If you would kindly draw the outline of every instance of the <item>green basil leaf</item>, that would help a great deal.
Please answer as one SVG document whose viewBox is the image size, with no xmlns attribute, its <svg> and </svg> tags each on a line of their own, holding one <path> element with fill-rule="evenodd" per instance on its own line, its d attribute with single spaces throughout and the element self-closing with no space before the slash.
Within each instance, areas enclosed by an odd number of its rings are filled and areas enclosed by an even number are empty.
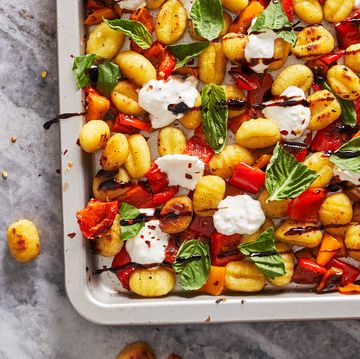
<svg viewBox="0 0 360 359">
<path fill-rule="evenodd" d="M 352 139 L 339 148 L 331 157 L 330 155 L 330 161 L 334 163 L 339 169 L 344 170 L 352 171 L 353 172 L 360 173 L 360 137 Z M 344 153 L 346 153 L 346 156 L 343 156 Z"/>
<path fill-rule="evenodd" d="M 240 252 L 253 262 L 257 268 L 263 272 L 266 276 L 272 278 L 284 275 L 285 273 L 285 268 L 284 263 L 282 258 L 276 249 L 275 244 L 274 228 L 271 227 L 257 237 L 256 241 L 245 243 L 239 245 Z"/>
<path fill-rule="evenodd" d="M 275 148 L 270 162 L 267 169 L 266 174 L 265 186 L 269 193 L 269 198 L 266 202 L 291 198 L 296 197 L 306 190 L 311 184 L 318 177 L 317 173 L 296 160 L 292 155 L 284 150 L 282 146 L 278 143 Z"/>
<path fill-rule="evenodd" d="M 77 88 L 80 89 L 85 87 L 89 82 L 89 78 L 86 72 L 92 66 L 93 66 L 96 60 L 96 55 L 94 54 L 88 54 L 76 57 L 75 57 L 72 69 L 74 77 L 76 81 Z"/>
<path fill-rule="evenodd" d="M 117 83 L 121 75 L 120 70 L 118 65 L 112 62 L 107 61 L 101 64 L 98 64 L 97 69 L 98 67 L 98 75 L 97 86 L 96 84 L 97 89 L 101 91 L 105 96 L 109 96 L 110 93 L 113 89 Z"/>
<path fill-rule="evenodd" d="M 213 148 L 216 153 L 220 153 L 226 144 L 227 136 L 228 107 L 226 100 L 226 94 L 223 87 L 212 84 L 208 84 L 203 89 L 201 93 L 202 107 L 201 111 L 203 128 L 208 144 Z"/>
<path fill-rule="evenodd" d="M 131 38 L 135 43 L 143 49 L 149 49 L 152 43 L 152 36 L 144 25 L 140 22 L 132 20 L 124 19 L 118 19 L 110 20 L 104 19 L 104 21 L 112 30 L 120 31 Z"/>
<path fill-rule="evenodd" d="M 297 38 L 296 34 L 293 29 L 292 23 L 288 19 L 285 13 L 280 1 L 275 2 L 271 1 L 267 8 L 259 14 L 257 18 L 255 23 L 251 26 L 248 32 L 250 33 L 266 29 L 274 31 L 278 36 L 282 38 L 290 44 L 295 45 Z"/>
<path fill-rule="evenodd" d="M 195 0 L 195 1 L 191 9 L 190 15 L 193 25 L 196 34 L 210 41 L 218 37 L 224 26 L 224 22 L 222 4 L 221 0 Z"/>
<path fill-rule="evenodd" d="M 210 261 L 209 246 L 198 240 L 188 240 L 183 242 L 178 251 L 176 259 L 173 266 L 175 273 L 179 274 L 180 284 L 184 290 L 196 290 L 202 287 L 206 282 L 209 276 L 211 264 Z"/>
<path fill-rule="evenodd" d="M 197 56 L 209 46 L 209 42 L 196 42 L 194 43 L 184 44 L 180 44 L 167 46 L 175 57 L 178 60 L 176 65 L 175 68 L 176 69 L 180 68 L 186 65 L 188 61 Z"/>
<path fill-rule="evenodd" d="M 335 96 L 339 103 L 341 108 L 341 118 L 343 123 L 352 127 L 355 127 L 357 123 L 357 117 L 354 104 L 352 101 L 345 100 L 339 97 L 333 90 L 329 84 L 325 81 L 322 86 L 329 91 Z"/>
<path fill-rule="evenodd" d="M 144 226 L 146 224 L 143 222 L 139 222 L 141 223 L 136 223 L 131 225 L 121 226 L 121 239 L 124 241 L 135 237 Z M 122 202 L 121 207 L 119 212 L 120 216 L 120 222 L 121 224 L 121 220 L 129 220 L 134 219 L 140 215 L 140 211 L 135 207 L 124 202 Z"/>
</svg>

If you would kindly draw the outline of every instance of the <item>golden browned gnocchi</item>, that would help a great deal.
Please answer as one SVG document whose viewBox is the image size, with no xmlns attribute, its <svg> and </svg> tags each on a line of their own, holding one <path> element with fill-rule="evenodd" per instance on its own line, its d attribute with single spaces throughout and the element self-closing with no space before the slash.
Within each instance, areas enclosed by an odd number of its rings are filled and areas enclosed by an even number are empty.
<svg viewBox="0 0 360 359">
<path fill-rule="evenodd" d="M 323 11 L 321 5 L 318 0 L 294 0 L 294 9 L 295 13 L 300 19 L 309 24 L 315 24 L 320 23 L 323 19 Z"/>
<path fill-rule="evenodd" d="M 151 348 L 150 347 L 147 343 L 143 342 L 136 342 L 126 346 L 118 355 L 116 359 L 136 359 L 134 358 L 141 359 L 155 359 L 154 355 Z M 150 0 L 153 1 L 155 0 Z"/>
<path fill-rule="evenodd" d="M 100 161 L 102 168 L 106 171 L 110 171 L 114 170 L 118 168 L 124 164 L 128 156 L 129 152 L 129 148 L 127 139 L 124 134 L 119 133 L 112 136 L 107 142 L 102 154 Z"/>
<path fill-rule="evenodd" d="M 283 39 L 279 38 L 275 40 L 274 51 L 273 61 L 269 64 L 268 69 L 270 71 L 274 71 L 279 70 L 283 66 L 287 59 L 290 51 L 291 45 Z"/>
<path fill-rule="evenodd" d="M 225 8 L 231 11 L 236 13 L 240 13 L 243 10 L 248 6 L 249 2 L 248 0 L 222 0 L 222 3 Z"/>
<path fill-rule="evenodd" d="M 125 167 L 129 174 L 133 178 L 139 178 L 144 177 L 145 173 L 149 171 L 151 163 L 151 159 L 149 147 L 144 137 L 139 134 L 129 136 L 128 140 L 129 150 L 129 154 L 125 162 Z"/>
<path fill-rule="evenodd" d="M 251 165 L 254 163 L 254 159 L 250 151 L 245 148 L 238 145 L 226 145 L 221 153 L 213 155 L 209 162 L 209 169 L 212 174 L 219 176 L 223 178 L 227 178 L 231 176 L 237 164 L 241 162 Z"/>
<path fill-rule="evenodd" d="M 168 155 L 177 154 L 181 154 L 184 152 L 186 145 L 186 138 L 182 130 L 174 127 L 166 127 L 161 129 L 159 133 L 158 146 L 158 151 L 161 156 Z"/>
<path fill-rule="evenodd" d="M 297 65 L 292 65 L 285 68 L 276 78 L 272 86 L 271 91 L 274 96 L 279 96 L 290 86 L 295 86 L 300 88 L 306 92 L 310 89 L 314 79 L 313 73 L 310 68 L 304 65 L 300 64 L 295 64 Z"/>
<path fill-rule="evenodd" d="M 225 267 L 226 271 L 225 278 L 225 287 L 233 291 L 250 292 L 256 292 L 260 291 L 264 288 L 265 284 L 265 276 L 260 270 L 256 268 L 255 264 L 246 260 L 241 260 L 243 261 L 229 262 Z"/>
<path fill-rule="evenodd" d="M 238 33 L 232 33 L 234 32 L 226 34 L 221 40 L 222 48 L 222 50 L 224 54 L 230 61 L 234 62 L 238 62 L 243 60 L 244 58 L 245 47 L 246 47 L 248 41 L 248 37 L 246 35 Z"/>
<path fill-rule="evenodd" d="M 345 233 L 345 245 L 348 251 L 348 254 L 353 258 L 357 260 L 360 260 L 360 225 L 359 223 L 355 223 L 348 226 L 348 227 Z"/>
<path fill-rule="evenodd" d="M 22 219 L 12 224 L 8 227 L 7 234 L 7 240 L 9 249 L 12 256 L 19 262 L 28 262 L 33 260 L 39 255 L 40 251 L 40 239 L 39 234 L 34 224 L 30 221 L 26 219 Z"/>
<path fill-rule="evenodd" d="M 315 180 L 310 186 L 312 188 L 324 187 L 329 184 L 333 176 L 333 170 L 334 166 L 327 156 L 326 156 L 321 152 L 315 152 L 306 158 L 304 162 L 305 165 L 312 170 L 316 171 L 318 176 Z"/>
<path fill-rule="evenodd" d="M 260 194 L 258 198 L 259 201 L 264 212 L 268 217 L 276 219 L 277 218 L 282 218 L 286 216 L 287 214 L 288 207 L 290 200 L 283 200 L 266 202 L 269 196 L 268 190 L 264 189 Z"/>
<path fill-rule="evenodd" d="M 326 0 L 324 4 L 324 8 L 323 8 L 325 20 L 331 23 L 334 23 L 345 20 L 354 8 L 354 0 Z"/>
<path fill-rule="evenodd" d="M 236 141 L 239 145 L 249 149 L 263 148 L 271 146 L 276 144 L 281 138 L 280 130 L 276 122 L 270 119 L 259 118 L 257 119 L 252 119 L 243 123 L 239 128 L 236 134 Z"/>
<path fill-rule="evenodd" d="M 138 101 L 138 90 L 137 86 L 129 81 L 121 80 L 114 88 L 111 93 L 111 99 L 113 103 L 119 111 L 125 114 L 136 116 L 140 116 L 145 114 L 145 111 L 139 106 Z"/>
<path fill-rule="evenodd" d="M 290 283 L 294 272 L 295 262 L 295 256 L 293 251 L 290 246 L 285 243 L 277 242 L 275 246 L 277 251 L 278 251 L 283 261 L 285 268 L 285 273 L 284 275 L 273 278 L 269 278 L 269 276 L 267 279 L 270 283 L 276 286 L 284 286 Z"/>
<path fill-rule="evenodd" d="M 111 29 L 106 23 L 102 22 L 102 23 L 96 26 L 94 30 L 90 33 L 89 38 L 87 42 L 86 51 L 89 54 L 95 54 L 99 59 L 103 58 L 110 59 L 114 57 L 118 53 L 121 48 L 124 41 L 124 36 L 121 32 Z"/>
<path fill-rule="evenodd" d="M 198 216 L 203 217 L 211 216 L 214 212 L 220 202 L 224 198 L 226 187 L 226 183 L 221 177 L 208 175 L 201 178 L 198 182 L 195 188 L 193 198 L 193 205 L 194 211 Z"/>
<path fill-rule="evenodd" d="M 309 96 L 307 100 L 310 104 L 311 116 L 310 123 L 308 128 L 315 131 L 320 130 L 326 127 L 339 118 L 341 114 L 341 107 L 338 101 L 335 97 L 330 91 L 326 90 L 322 90 L 316 92 Z"/>
<path fill-rule="evenodd" d="M 183 5 L 180 1 L 176 0 L 167 0 L 162 6 L 156 18 L 156 23 L 155 28 L 157 39 L 162 43 L 167 45 L 172 44 L 180 39 L 184 33 L 186 29 L 187 23 L 187 14 L 185 9 Z"/>
<path fill-rule="evenodd" d="M 105 147 L 108 140 L 110 136 L 110 131 L 109 127 L 105 121 L 99 120 L 92 120 L 87 123 L 82 127 L 80 131 L 79 140 L 81 147 L 84 151 L 89 153 L 93 153 Z"/>
<path fill-rule="evenodd" d="M 149 9 L 154 10 L 160 8 L 166 0 L 146 0 L 146 7 Z"/>
<path fill-rule="evenodd" d="M 174 288 L 175 284 L 175 276 L 172 272 L 162 267 L 155 269 L 144 269 L 146 268 L 137 269 L 132 273 L 130 277 L 129 284 L 131 291 L 141 296 L 146 297 L 158 297 L 163 296 L 169 293 Z"/>
<path fill-rule="evenodd" d="M 358 76 L 351 69 L 346 66 L 342 65 L 335 65 L 330 68 L 327 74 L 327 79 L 331 87 L 337 95 L 343 99 L 353 101 L 360 97 L 360 80 Z"/>
<path fill-rule="evenodd" d="M 157 79 L 156 70 L 152 64 L 147 58 L 140 54 L 134 51 L 128 50 L 121 52 L 116 56 L 115 61 L 119 66 L 121 71 L 127 78 L 135 83 L 140 86 L 144 85 L 144 84 L 153 79 Z"/>
<path fill-rule="evenodd" d="M 358 44 L 354 44 L 347 47 L 344 58 L 344 62 L 346 66 L 355 72 L 358 73 L 360 72 L 360 43 Z"/>
<path fill-rule="evenodd" d="M 180 120 L 180 123 L 187 129 L 191 130 L 196 129 L 200 125 L 202 120 L 201 113 L 201 96 L 198 96 L 195 101 L 195 106 L 192 108 L 186 113 L 184 115 Z"/>
</svg>

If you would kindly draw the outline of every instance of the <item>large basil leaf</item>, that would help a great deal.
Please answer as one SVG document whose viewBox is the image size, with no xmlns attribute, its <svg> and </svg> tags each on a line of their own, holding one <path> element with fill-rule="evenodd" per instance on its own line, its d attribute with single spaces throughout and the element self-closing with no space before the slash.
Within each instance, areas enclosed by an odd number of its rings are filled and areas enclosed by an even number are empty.
<svg viewBox="0 0 360 359">
<path fill-rule="evenodd" d="M 342 146 L 330 157 L 330 161 L 334 163 L 339 169 L 344 170 L 348 170 L 353 172 L 360 173 L 360 136 L 349 141 Z"/>
<path fill-rule="evenodd" d="M 290 44 L 295 45 L 297 38 L 296 34 L 293 29 L 292 23 L 288 19 L 287 15 L 285 13 L 280 1 L 275 2 L 271 1 L 267 8 L 259 14 L 257 18 L 255 23 L 249 28 L 249 33 L 267 29 L 274 31 L 278 36 L 282 38 Z"/>
<path fill-rule="evenodd" d="M 121 75 L 120 70 L 118 65 L 112 62 L 107 62 L 97 65 L 98 71 L 97 89 L 101 91 L 105 96 L 109 96 L 110 93 L 113 89 L 117 83 Z"/>
<path fill-rule="evenodd" d="M 270 162 L 267 169 L 266 174 L 265 186 L 269 193 L 269 197 L 267 202 L 277 200 L 292 198 L 296 197 L 306 190 L 311 184 L 318 177 L 317 173 L 296 160 L 292 155 L 284 150 L 282 146 L 278 143 L 275 148 Z"/>
<path fill-rule="evenodd" d="M 144 226 L 144 221 L 139 223 L 125 225 L 121 225 L 121 239 L 124 241 L 135 237 Z M 122 202 L 121 207 L 119 212 L 120 216 L 120 224 L 121 224 L 123 220 L 132 220 L 139 216 L 140 215 L 140 211 L 135 207 L 124 202 Z"/>
<path fill-rule="evenodd" d="M 104 21 L 111 29 L 122 32 L 126 35 L 130 37 L 135 43 L 143 49 L 149 49 L 152 43 L 152 36 L 144 25 L 140 22 L 132 20 L 124 19 L 118 19 L 110 20 L 104 19 Z"/>
<path fill-rule="evenodd" d="M 95 63 L 96 59 L 96 55 L 94 54 L 87 54 L 81 56 L 75 57 L 72 69 L 74 77 L 75 77 L 76 83 L 78 89 L 84 88 L 89 82 L 89 78 L 86 72 Z"/>
<path fill-rule="evenodd" d="M 218 37 L 220 33 L 224 26 L 224 22 L 222 5 L 221 0 L 195 0 L 195 1 L 191 9 L 190 16 L 192 20 L 193 26 L 196 34 L 210 41 Z"/>
<path fill-rule="evenodd" d="M 209 276 L 211 266 L 210 261 L 209 246 L 198 240 L 187 240 L 181 245 L 177 254 L 176 260 L 173 265 L 175 273 L 179 274 L 181 287 L 185 290 L 196 290 L 202 287 L 206 282 Z"/>
<path fill-rule="evenodd" d="M 355 127 L 357 123 L 357 117 L 354 104 L 352 101 L 345 100 L 339 97 L 333 90 L 329 84 L 325 81 L 322 86 L 329 91 L 335 96 L 339 103 L 341 107 L 341 118 L 343 123 L 352 127 Z"/>
<path fill-rule="evenodd" d="M 256 267 L 260 270 L 268 277 L 272 278 L 284 275 L 285 273 L 285 268 L 283 260 L 276 249 L 275 244 L 275 240 L 274 231 L 273 227 L 271 227 L 257 237 L 256 241 L 245 243 L 239 245 L 240 252 L 246 256 L 250 260 L 254 263 Z"/>
<path fill-rule="evenodd" d="M 226 144 L 227 136 L 227 131 L 228 109 L 225 91 L 223 87 L 212 84 L 208 84 L 203 89 L 201 93 L 202 107 L 201 112 L 204 131 L 208 144 L 213 148 L 216 153 L 220 153 Z"/>
<path fill-rule="evenodd" d="M 175 69 L 182 67 L 186 65 L 188 61 L 197 56 L 209 46 L 209 42 L 194 42 L 196 43 L 182 44 L 172 45 L 168 46 L 168 47 L 177 60 L 177 65 L 176 63 Z"/>
</svg>

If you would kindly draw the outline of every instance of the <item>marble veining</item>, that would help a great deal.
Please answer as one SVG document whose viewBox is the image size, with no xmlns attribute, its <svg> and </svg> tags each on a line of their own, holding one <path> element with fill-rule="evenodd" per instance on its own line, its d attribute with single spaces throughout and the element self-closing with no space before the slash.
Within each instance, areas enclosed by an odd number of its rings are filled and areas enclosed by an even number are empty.
<svg viewBox="0 0 360 359">
<path fill-rule="evenodd" d="M 0 135 L 0 171 L 8 170 L 8 179 L 0 178 L 0 264 L 0 359 L 52 358 L 61 359 L 113 359 L 124 344 L 137 340 L 146 340 L 154 347 L 159 358 L 165 358 L 173 351 L 186 358 L 232 359 L 239 358 L 332 358 L 358 358 L 360 350 L 359 335 L 360 321 L 316 321 L 312 322 L 190 325 L 154 327 L 102 327 L 88 322 L 77 314 L 68 301 L 64 290 L 61 221 L 60 178 L 56 171 L 60 167 L 58 129 L 56 125 L 46 132 L 41 125 L 57 113 L 56 32 L 55 0 L 6 1 L 0 0 L 0 101 L 1 124 Z M 9 255 L 5 239 L 7 224 L 24 216 L 34 221 L 38 227 L 42 238 L 42 253 L 36 261 L 25 265 L 16 263 Z M 49 71 L 46 78 L 40 77 L 43 70 Z M 11 143 L 10 138 L 15 135 L 17 139 L 16 143 Z"/>
</svg>

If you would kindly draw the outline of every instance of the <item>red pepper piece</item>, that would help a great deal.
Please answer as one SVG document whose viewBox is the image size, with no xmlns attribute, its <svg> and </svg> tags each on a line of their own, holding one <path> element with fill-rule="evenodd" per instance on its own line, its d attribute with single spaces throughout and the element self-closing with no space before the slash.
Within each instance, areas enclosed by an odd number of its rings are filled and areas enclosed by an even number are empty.
<svg viewBox="0 0 360 359">
<path fill-rule="evenodd" d="M 124 289 L 129 290 L 130 290 L 129 283 L 130 276 L 136 268 L 134 264 L 134 266 L 130 265 L 131 263 L 131 259 L 124 245 L 121 250 L 113 259 L 111 267 L 115 269 L 116 271 L 116 275 L 119 280 L 121 283 Z M 122 267 L 125 267 L 122 269 L 118 269 Z"/>
<path fill-rule="evenodd" d="M 346 49 L 349 45 L 360 43 L 360 32 L 359 28 L 360 20 L 360 10 L 356 10 L 353 14 L 345 20 L 340 22 L 335 25 L 338 40 L 341 46 L 341 48 Z"/>
<path fill-rule="evenodd" d="M 132 127 L 139 130 L 150 131 L 152 128 L 150 123 L 136 118 L 130 115 L 119 113 L 115 119 L 115 123 L 119 125 L 124 126 Z"/>
<path fill-rule="evenodd" d="M 313 284 L 319 281 L 320 278 L 327 272 L 326 268 L 319 265 L 315 262 L 311 260 L 304 257 L 298 257 L 298 263 L 293 274 L 292 281 L 299 284 Z"/>
<path fill-rule="evenodd" d="M 337 290 L 340 286 L 342 281 L 342 278 L 343 270 L 338 268 L 332 267 L 331 268 L 327 270 L 327 271 L 322 278 L 316 289 L 319 292 L 329 292 Z"/>
<path fill-rule="evenodd" d="M 173 264 L 175 261 L 178 250 L 178 247 L 173 239 L 170 239 L 167 246 L 165 250 L 165 257 L 164 262 L 171 264 Z"/>
<path fill-rule="evenodd" d="M 319 219 L 319 209 L 326 197 L 327 191 L 323 188 L 310 188 L 304 192 L 294 199 L 290 201 L 288 208 L 288 216 L 292 219 L 296 221 L 307 222 L 317 222 Z"/>
<path fill-rule="evenodd" d="M 232 67 L 229 72 L 238 87 L 243 90 L 249 91 L 258 89 L 261 85 L 261 77 L 258 75 L 254 73 L 247 74 L 239 67 Z"/>
<path fill-rule="evenodd" d="M 188 229 L 194 233 L 197 233 L 197 237 L 202 236 L 210 238 L 213 233 L 215 232 L 215 228 L 214 226 L 212 217 L 206 217 L 194 216 L 194 217 Z"/>
<path fill-rule="evenodd" d="M 219 266 L 225 266 L 228 262 L 240 260 L 244 257 L 243 256 L 237 247 L 241 242 L 241 235 L 237 234 L 228 236 L 229 235 L 225 235 L 215 232 L 217 233 L 212 234 L 210 243 L 211 259 L 212 265 Z"/>
<path fill-rule="evenodd" d="M 153 192 L 154 193 L 158 193 L 163 191 L 168 185 L 168 178 L 166 174 L 160 171 L 160 170 L 156 163 L 153 162 L 151 166 L 149 171 L 145 174 L 145 177 L 148 181 L 150 187 Z"/>
<path fill-rule="evenodd" d="M 178 186 L 170 186 L 172 187 L 168 187 L 164 192 L 154 194 L 153 197 L 153 202 L 156 208 L 162 205 L 175 196 L 178 191 Z"/>
<path fill-rule="evenodd" d="M 104 4 L 101 3 L 101 1 L 93 0 L 87 0 L 86 5 L 87 9 L 92 10 L 96 10 L 101 9 L 105 7 Z"/>
<path fill-rule="evenodd" d="M 76 215 L 81 231 L 86 238 L 91 239 L 95 239 L 99 235 L 104 232 L 108 230 L 112 225 L 119 208 L 117 201 L 107 202 L 102 201 L 97 199 L 91 199 L 87 205 L 85 209 L 79 210 Z"/>
<path fill-rule="evenodd" d="M 283 143 L 282 144 L 284 149 L 295 157 L 297 161 L 302 162 L 304 161 L 307 154 L 307 145 L 302 143 L 289 142 L 283 141 Z"/>
<path fill-rule="evenodd" d="M 282 6 L 286 15 L 287 15 L 289 21 L 292 22 L 294 19 L 294 7 L 293 0 L 281 0 Z"/>
<path fill-rule="evenodd" d="M 355 109 L 357 117 L 357 124 L 360 124 L 360 98 L 355 101 L 354 102 Z"/>
<path fill-rule="evenodd" d="M 185 149 L 183 153 L 187 155 L 194 156 L 196 156 L 205 163 L 207 164 L 210 160 L 211 158 L 214 154 L 214 150 L 207 144 L 201 143 L 196 136 L 194 136 L 188 141 Z"/>
<path fill-rule="evenodd" d="M 353 283 L 358 278 L 360 274 L 360 270 L 354 266 L 343 261 L 337 258 L 333 258 L 329 263 L 329 267 L 335 267 L 340 269 L 343 270 L 342 280 L 341 285 L 344 286 L 348 284 L 349 283 Z"/>
<path fill-rule="evenodd" d="M 123 202 L 127 203 L 138 208 L 148 208 L 153 207 L 152 196 L 152 195 L 148 189 L 142 184 L 135 184 L 126 192 L 117 198 L 119 204 Z"/>
<path fill-rule="evenodd" d="M 167 79 L 172 73 L 173 72 L 176 65 L 177 61 L 174 55 L 172 54 L 167 50 L 166 50 L 163 57 L 162 61 L 159 66 L 158 71 L 158 79 Z"/>
<path fill-rule="evenodd" d="M 313 140 L 310 147 L 312 151 L 326 152 L 330 151 L 333 152 L 335 151 L 351 138 L 351 134 L 349 134 L 344 130 L 345 126 L 339 119 L 325 128 L 318 131 Z"/>
<path fill-rule="evenodd" d="M 233 185 L 245 191 L 255 194 L 260 190 L 260 188 L 264 186 L 265 182 L 265 173 L 261 169 L 252 167 L 248 165 L 243 162 L 241 162 L 235 167 L 233 175 L 229 182 Z"/>
<path fill-rule="evenodd" d="M 345 50 L 341 49 L 337 49 L 332 52 L 333 53 L 327 54 L 327 55 L 320 58 L 321 61 L 328 65 L 333 64 L 331 63 L 335 62 L 341 58 L 345 54 Z"/>
<path fill-rule="evenodd" d="M 130 20 L 134 20 L 142 23 L 147 29 L 151 34 L 155 29 L 154 21 L 153 17 L 147 8 L 143 7 L 142 7 L 131 14 L 130 19 Z"/>
</svg>

